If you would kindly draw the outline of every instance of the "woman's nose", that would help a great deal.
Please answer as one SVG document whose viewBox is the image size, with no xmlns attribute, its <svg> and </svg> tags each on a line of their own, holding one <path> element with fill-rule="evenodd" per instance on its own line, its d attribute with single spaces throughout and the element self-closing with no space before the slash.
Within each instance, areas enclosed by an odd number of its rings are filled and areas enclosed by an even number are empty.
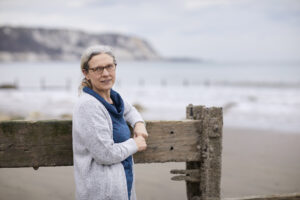
<svg viewBox="0 0 300 200">
<path fill-rule="evenodd" d="M 105 68 L 104 67 L 102 74 L 102 76 L 106 76 L 110 74 L 109 73 L 107 69 Z"/>
</svg>

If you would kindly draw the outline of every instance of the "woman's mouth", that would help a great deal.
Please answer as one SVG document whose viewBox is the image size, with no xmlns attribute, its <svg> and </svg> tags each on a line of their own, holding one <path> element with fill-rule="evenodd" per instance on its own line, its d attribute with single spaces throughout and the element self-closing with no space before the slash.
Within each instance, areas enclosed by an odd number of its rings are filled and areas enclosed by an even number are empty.
<svg viewBox="0 0 300 200">
<path fill-rule="evenodd" d="M 100 81 L 101 83 L 106 84 L 110 83 L 111 79 L 107 79 L 109 80 L 104 80 Z"/>
</svg>

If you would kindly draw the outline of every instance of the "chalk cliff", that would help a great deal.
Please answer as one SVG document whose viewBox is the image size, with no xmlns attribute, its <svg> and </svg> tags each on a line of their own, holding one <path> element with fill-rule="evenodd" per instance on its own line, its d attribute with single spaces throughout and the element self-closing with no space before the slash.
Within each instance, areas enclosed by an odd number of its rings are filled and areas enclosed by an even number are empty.
<svg viewBox="0 0 300 200">
<path fill-rule="evenodd" d="M 97 34 L 93 33 L 88 33 L 76 30 L 59 29 L 37 28 L 23 27 L 1 26 L 0 29 L 0 61 L 30 61 L 53 60 L 78 60 L 83 50 L 88 46 L 98 44 L 108 45 L 112 46 L 117 57 L 117 59 L 126 60 L 159 60 L 161 57 L 146 40 L 137 37 L 114 33 L 101 33 Z"/>
</svg>

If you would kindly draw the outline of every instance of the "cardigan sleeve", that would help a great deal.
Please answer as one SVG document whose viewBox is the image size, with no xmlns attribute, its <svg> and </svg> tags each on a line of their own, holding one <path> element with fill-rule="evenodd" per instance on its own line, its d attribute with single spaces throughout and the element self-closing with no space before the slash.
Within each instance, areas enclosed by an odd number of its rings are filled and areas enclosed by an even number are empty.
<svg viewBox="0 0 300 200">
<path fill-rule="evenodd" d="M 129 123 L 132 128 L 134 128 L 134 125 L 138 122 L 143 122 L 145 123 L 139 112 L 136 109 L 136 108 L 126 101 L 124 100 L 123 99 L 124 103 L 124 116 L 125 120 Z"/>
<path fill-rule="evenodd" d="M 124 160 L 131 155 L 137 152 L 138 148 L 134 140 L 131 138 L 121 143 L 114 143 L 112 136 L 112 131 L 109 127 L 109 122 L 103 110 L 103 108 L 93 102 L 86 102 L 78 107 L 77 112 L 73 118 L 74 127 L 77 134 L 78 138 L 81 142 L 88 150 L 97 163 L 105 165 L 109 165 L 119 163 Z"/>
</svg>

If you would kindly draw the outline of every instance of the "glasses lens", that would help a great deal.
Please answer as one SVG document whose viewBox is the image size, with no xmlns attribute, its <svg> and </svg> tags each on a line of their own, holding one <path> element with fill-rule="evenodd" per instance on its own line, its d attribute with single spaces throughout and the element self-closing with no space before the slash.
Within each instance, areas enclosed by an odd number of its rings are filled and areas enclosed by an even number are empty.
<svg viewBox="0 0 300 200">
<path fill-rule="evenodd" d="M 100 74 L 103 73 L 103 72 L 105 68 L 108 72 L 112 72 L 115 68 L 115 65 L 108 65 L 104 67 L 100 67 L 90 68 L 91 71 L 92 69 L 92 71 Z"/>
<path fill-rule="evenodd" d="M 96 67 L 96 70 L 94 70 L 98 73 L 102 73 L 104 69 L 103 67 Z"/>
<path fill-rule="evenodd" d="M 109 65 L 105 68 L 109 71 L 112 71 L 114 69 L 114 65 Z"/>
</svg>

